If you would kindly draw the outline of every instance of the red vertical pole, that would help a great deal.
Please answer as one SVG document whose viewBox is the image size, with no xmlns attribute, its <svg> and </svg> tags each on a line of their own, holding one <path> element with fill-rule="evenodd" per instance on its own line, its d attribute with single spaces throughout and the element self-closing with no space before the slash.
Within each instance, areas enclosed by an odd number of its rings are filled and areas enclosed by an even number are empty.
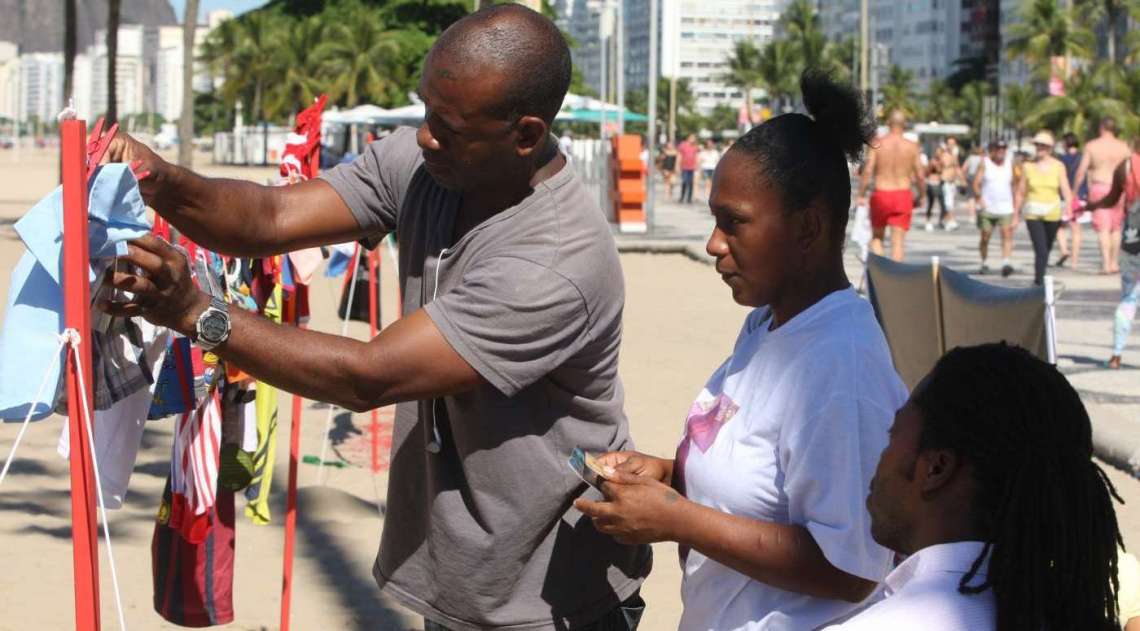
<svg viewBox="0 0 1140 631">
<path fill-rule="evenodd" d="M 81 338 L 78 366 L 71 348 L 67 348 L 65 368 L 68 407 L 70 450 L 70 477 L 76 629 L 80 631 L 97 631 L 100 627 L 98 556 L 96 532 L 96 492 L 88 435 L 84 424 L 94 416 L 89 404 L 93 401 L 92 384 L 92 364 L 90 346 L 90 302 L 86 154 L 86 121 L 70 120 L 61 123 L 62 172 L 64 211 L 63 268 L 62 272 L 65 307 L 65 327 L 78 331 Z M 84 411 L 79 383 L 80 373 L 83 377 L 89 409 Z"/>
<path fill-rule="evenodd" d="M 290 627 L 290 615 L 293 560 L 296 524 L 296 504 L 299 449 L 302 408 L 302 397 L 294 394 L 292 406 L 292 420 L 290 438 L 289 463 L 283 563 L 283 574 L 280 625 L 281 631 L 288 631 Z M 302 329 L 304 324 L 296 323 Z"/>
<path fill-rule="evenodd" d="M 380 249 L 376 248 L 368 254 L 369 282 L 369 305 L 370 339 L 376 336 L 379 328 L 378 315 L 379 308 L 378 301 L 378 293 L 380 257 Z M 371 462 L 373 475 L 380 471 L 380 435 L 379 410 L 374 407 L 371 411 Z"/>
</svg>

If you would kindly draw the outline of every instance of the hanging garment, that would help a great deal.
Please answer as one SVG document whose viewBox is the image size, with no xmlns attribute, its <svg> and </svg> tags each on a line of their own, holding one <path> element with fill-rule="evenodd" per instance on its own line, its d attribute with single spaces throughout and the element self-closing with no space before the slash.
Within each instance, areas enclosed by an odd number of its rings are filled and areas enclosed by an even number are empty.
<svg viewBox="0 0 1140 631">
<path fill-rule="evenodd" d="M 94 411 L 93 435 L 104 502 L 107 508 L 116 509 L 122 507 L 137 456 L 146 420 L 153 401 L 155 384 L 151 383 L 118 401 L 107 409 Z M 143 350 L 146 362 L 140 367 L 150 374 L 154 373 L 163 360 L 171 335 L 168 329 L 157 327 L 141 319 L 133 325 L 139 330 L 139 334 L 150 340 Z M 62 458 L 69 458 L 69 429 L 65 421 L 56 450 Z"/>
<path fill-rule="evenodd" d="M 62 251 L 63 204 L 61 186 L 52 191 L 13 226 L 28 249 L 12 271 L 4 322 L 0 332 L 0 420 L 22 420 L 31 410 L 33 420 L 42 419 L 51 413 L 60 391 L 62 364 L 53 357 L 63 330 Z M 126 242 L 148 233 L 150 226 L 134 175 L 126 164 L 109 164 L 98 169 L 88 183 L 89 249 L 91 261 L 89 276 L 94 294 L 100 275 L 115 257 L 126 253 Z M 49 385 L 38 400 L 33 401 L 40 382 L 47 373 Z"/>
<path fill-rule="evenodd" d="M 212 390 L 192 412 L 180 416 L 172 448 L 171 475 L 172 502 L 169 522 L 171 527 L 177 531 L 190 543 L 201 543 L 210 529 L 210 512 L 216 500 L 221 434 L 221 416 L 219 395 L 216 389 Z"/>
<path fill-rule="evenodd" d="M 233 589 L 234 555 L 236 544 L 234 494 L 221 488 L 217 489 L 217 499 L 206 516 L 212 526 L 201 540 L 195 543 L 183 537 L 171 521 L 175 499 L 172 490 L 172 480 L 168 478 L 156 521 L 151 547 L 155 611 L 164 619 L 174 624 L 189 627 L 203 627 L 230 623 L 233 619 Z"/>
<path fill-rule="evenodd" d="M 221 431 L 222 443 L 219 458 L 219 487 L 235 492 L 247 488 L 253 479 L 254 466 L 252 450 L 247 451 L 242 449 L 245 423 L 255 424 L 256 418 L 245 419 L 246 411 L 250 404 L 255 404 L 255 388 L 250 385 L 227 383 L 222 394 L 222 414 Z"/>
<path fill-rule="evenodd" d="M 153 420 L 187 413 L 194 409 L 196 400 L 194 388 L 194 369 L 192 359 L 192 348 L 189 339 L 181 336 L 175 336 L 170 341 L 157 376 L 154 391 L 154 395 L 148 418 Z"/>
<path fill-rule="evenodd" d="M 255 524 L 264 525 L 270 523 L 271 515 L 269 505 L 269 498 L 275 460 L 278 413 L 277 388 L 258 381 L 256 388 L 257 447 L 254 453 L 254 480 L 245 492 L 248 502 L 245 511 L 246 516 Z M 263 312 L 265 317 L 275 322 L 281 322 L 281 312 L 282 288 L 278 285 L 267 303 Z"/>
</svg>

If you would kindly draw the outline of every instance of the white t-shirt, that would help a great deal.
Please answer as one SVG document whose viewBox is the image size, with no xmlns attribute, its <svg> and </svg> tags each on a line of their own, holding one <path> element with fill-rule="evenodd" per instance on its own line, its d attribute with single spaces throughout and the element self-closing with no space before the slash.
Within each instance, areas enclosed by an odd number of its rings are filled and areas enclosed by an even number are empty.
<svg viewBox="0 0 1140 631">
<path fill-rule="evenodd" d="M 864 501 L 896 411 L 906 402 L 907 390 L 894 369 L 887 344 L 870 305 L 849 288 L 831 294 L 777 329 L 769 332 L 770 310 L 761 306 L 747 317 L 731 357 L 712 375 L 690 410 L 676 462 L 687 498 L 727 513 L 775 523 L 805 525 L 829 561 L 843 571 L 878 582 L 888 574 L 893 554 L 873 541 Z M 753 580 L 690 549 L 684 559 L 682 631 L 731 630 L 809 630 L 856 611 L 859 605 L 781 590 Z"/>
<path fill-rule="evenodd" d="M 910 556 L 887 576 L 884 588 L 885 598 L 842 624 L 828 627 L 826 631 L 875 631 L 897 629 L 928 631 L 992 631 L 996 625 L 996 606 L 992 588 L 977 594 L 962 594 L 958 586 L 986 545 L 978 540 L 931 545 Z M 967 585 L 978 586 L 985 582 L 988 570 L 988 558 Z"/>
<path fill-rule="evenodd" d="M 1013 166 L 1010 158 L 1006 157 L 1001 165 L 995 163 L 987 156 L 984 160 L 981 189 L 981 196 L 985 206 L 983 211 L 989 215 L 1004 216 L 1013 214 L 1013 194 L 1012 190 L 1013 174 Z"/>
<path fill-rule="evenodd" d="M 701 150 L 698 156 L 699 165 L 702 170 L 714 170 L 719 162 L 720 154 L 718 150 L 706 148 Z"/>
</svg>

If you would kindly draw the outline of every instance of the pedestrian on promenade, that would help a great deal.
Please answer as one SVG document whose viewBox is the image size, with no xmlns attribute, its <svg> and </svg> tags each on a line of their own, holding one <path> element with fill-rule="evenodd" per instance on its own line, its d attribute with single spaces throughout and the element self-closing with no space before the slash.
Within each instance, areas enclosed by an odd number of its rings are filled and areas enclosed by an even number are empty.
<svg viewBox="0 0 1140 631">
<path fill-rule="evenodd" d="M 670 141 L 665 146 L 660 153 L 658 157 L 658 168 L 661 173 L 666 191 L 666 199 L 672 199 L 678 170 L 678 153 L 675 144 Z"/>
<path fill-rule="evenodd" d="M 1041 285 L 1054 241 L 1061 222 L 1063 208 L 1070 207 L 1072 196 L 1064 164 L 1053 155 L 1054 138 L 1050 132 L 1043 130 L 1034 135 L 1035 157 L 1022 166 L 1023 177 L 1019 181 L 1018 199 L 1024 200 L 1021 208 L 1034 250 L 1034 285 Z"/>
<path fill-rule="evenodd" d="M 991 273 L 987 263 L 989 243 L 994 229 L 999 228 L 1001 240 L 1002 262 L 1001 272 L 1003 277 L 1009 277 L 1014 271 L 1011 261 L 1014 229 L 1018 223 L 1017 208 L 1015 201 L 1015 174 L 1014 165 L 1007 155 L 1007 143 L 1002 139 L 990 143 L 989 154 L 981 163 L 972 185 L 979 200 L 977 220 L 980 231 L 979 251 L 981 260 L 979 273 L 983 275 Z"/>
<path fill-rule="evenodd" d="M 1114 172 L 1112 186 L 1105 198 L 1090 200 L 1088 208 L 1094 212 L 1122 205 L 1127 208 L 1127 214 L 1123 225 L 1120 260 L 1122 288 L 1122 297 L 1114 315 L 1114 335 L 1112 355 L 1107 363 L 1107 368 L 1118 369 L 1122 366 L 1122 356 L 1140 304 L 1140 137 L 1134 139 L 1131 154 Z"/>
<path fill-rule="evenodd" d="M 493 5 L 458 20 L 437 39 L 424 62 L 419 89 L 427 114 L 418 129 L 403 128 L 370 145 L 356 161 L 291 187 L 265 187 L 242 181 L 206 178 L 165 162 L 125 134 L 117 138 L 109 151 L 115 161 L 140 161 L 154 176 L 140 182 L 146 201 L 183 233 L 209 250 L 240 256 L 264 256 L 359 238 L 372 246 L 394 231 L 399 244 L 403 317 L 367 342 L 272 323 L 244 310 L 215 306 L 193 286 L 184 257 L 164 242 L 151 238 L 135 242 L 126 258 L 146 274 L 116 274 L 115 285 L 136 293 L 135 302 L 111 307 L 113 313 L 138 315 L 208 343 L 219 357 L 272 386 L 359 412 L 398 402 L 383 534 L 373 573 L 384 594 L 425 618 L 425 629 L 634 629 L 643 604 L 637 594 L 651 562 L 648 547 L 622 545 L 598 531 L 570 505 L 587 491 L 564 462 L 575 446 L 598 452 L 631 448 L 618 368 L 624 289 L 618 256 L 605 215 L 574 169 L 568 168 L 550 128 L 571 81 L 569 46 L 553 22 L 520 4 Z M 225 336 L 198 327 L 204 313 Z"/>
<path fill-rule="evenodd" d="M 1089 199 L 1100 199 L 1106 196 L 1111 187 L 1115 170 L 1131 153 L 1128 145 L 1116 136 L 1117 123 L 1113 117 L 1106 117 L 1100 122 L 1100 136 L 1086 144 L 1084 153 L 1076 175 L 1077 189 L 1087 180 Z M 1119 261 L 1121 234 L 1124 216 L 1123 199 L 1118 205 L 1098 208 L 1092 213 L 1092 223 L 1097 235 L 1102 261 L 1101 274 L 1113 274 L 1120 271 Z"/>
<path fill-rule="evenodd" d="M 939 224 L 943 222 L 947 213 L 943 191 L 943 182 L 942 178 L 944 150 L 940 145 L 935 150 L 933 155 L 926 163 L 927 201 L 925 228 L 926 232 L 932 232 L 935 228 L 932 218 L 933 207 L 937 204 L 939 208 Z"/>
<path fill-rule="evenodd" d="M 878 255 L 883 255 L 883 241 L 889 226 L 891 243 L 891 259 L 902 261 L 905 254 L 905 237 L 910 228 L 916 202 L 911 183 L 917 183 L 919 189 L 917 201 L 926 197 L 926 183 L 919 144 L 903 136 L 906 124 L 905 114 L 900 110 L 894 110 L 888 119 L 889 129 L 886 135 L 875 140 L 868 154 L 857 196 L 859 205 L 868 205 L 866 194 L 872 178 L 874 182 L 874 191 L 869 199 L 870 205 L 872 229 L 871 251 Z"/>
<path fill-rule="evenodd" d="M 714 140 L 708 138 L 698 157 L 705 190 L 704 195 L 706 200 L 710 198 L 714 171 L 721 157 L 721 153 Z"/>
<path fill-rule="evenodd" d="M 681 630 L 813 629 L 853 612 L 888 572 L 892 556 L 872 541 L 864 501 L 875 460 L 887 442 L 886 429 L 907 396 L 871 307 L 850 286 L 842 263 L 851 194 L 846 158 L 856 160 L 873 133 L 859 97 L 849 87 L 809 72 L 801 80 L 803 101 L 811 117 L 796 113 L 778 116 L 754 128 L 734 143 L 716 169 L 711 206 L 716 222 L 706 248 L 737 303 L 752 307 L 729 359 L 714 372 L 692 406 L 675 459 L 626 452 L 603 455 L 602 463 L 613 468 L 603 486 L 607 502 L 578 501 L 578 507 L 593 517 L 598 528 L 626 542 L 678 541 L 683 569 Z"/>
<path fill-rule="evenodd" d="M 954 138 L 950 137 L 942 153 L 940 178 L 942 183 L 943 214 L 940 226 L 947 231 L 952 231 L 958 229 L 958 223 L 955 218 L 954 213 L 957 200 L 958 187 L 965 183 L 957 153 L 958 148 Z M 950 144 L 952 140 L 955 144 Z"/>
<path fill-rule="evenodd" d="M 954 349 L 941 358 L 894 419 L 889 445 L 879 459 L 867 502 L 875 540 L 906 558 L 885 580 L 885 599 L 830 631 L 921 630 L 925 631 L 1072 630 L 1119 630 L 1116 577 L 1121 539 L 1112 499 L 1117 495 L 1105 472 L 1093 459 L 1091 421 L 1077 392 L 1056 367 L 1005 343 Z"/>
<path fill-rule="evenodd" d="M 965 177 L 965 188 L 967 199 L 967 209 L 970 222 L 976 222 L 976 218 L 978 199 L 973 187 L 973 183 L 978 170 L 984 159 L 984 149 L 980 143 L 972 148 L 969 156 L 966 160 L 964 165 Z"/>
<path fill-rule="evenodd" d="M 1070 206 L 1063 209 L 1061 225 L 1058 232 L 1057 242 L 1061 256 L 1054 265 L 1061 268 L 1071 258 L 1071 268 L 1076 269 L 1079 263 L 1081 242 L 1081 220 L 1085 216 L 1084 205 L 1088 199 L 1087 183 L 1083 183 L 1078 189 L 1076 185 L 1076 174 L 1082 159 L 1079 140 L 1075 134 L 1068 132 L 1063 137 L 1064 150 L 1059 158 L 1065 166 L 1068 179 L 1073 196 Z M 1071 250 L 1069 236 L 1071 232 Z"/>
<path fill-rule="evenodd" d="M 692 203 L 695 174 L 698 167 L 698 155 L 700 151 L 695 134 L 691 134 L 677 147 L 681 173 L 681 191 L 679 201 L 683 203 Z"/>
</svg>

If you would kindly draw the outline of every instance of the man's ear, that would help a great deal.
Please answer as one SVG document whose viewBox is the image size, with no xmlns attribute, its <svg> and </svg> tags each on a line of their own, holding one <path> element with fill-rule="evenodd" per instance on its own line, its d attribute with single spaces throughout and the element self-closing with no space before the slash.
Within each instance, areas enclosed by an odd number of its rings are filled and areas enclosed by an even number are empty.
<svg viewBox="0 0 1140 631">
<path fill-rule="evenodd" d="M 516 124 L 517 141 L 516 146 L 517 154 L 521 157 L 529 156 L 538 149 L 549 133 L 549 127 L 543 119 L 535 116 L 523 116 Z"/>
<path fill-rule="evenodd" d="M 961 457 L 955 451 L 944 449 L 929 449 L 920 454 L 916 468 L 916 474 L 919 479 L 921 491 L 924 495 L 937 492 L 948 486 L 959 474 L 962 467 Z"/>
</svg>

